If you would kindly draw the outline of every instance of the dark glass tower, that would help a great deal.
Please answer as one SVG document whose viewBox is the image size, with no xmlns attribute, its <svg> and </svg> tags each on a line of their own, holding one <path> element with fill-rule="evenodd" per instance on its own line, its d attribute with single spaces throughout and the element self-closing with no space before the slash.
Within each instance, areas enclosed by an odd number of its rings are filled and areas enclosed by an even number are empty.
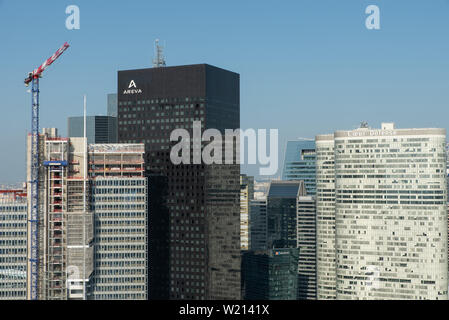
<svg viewBox="0 0 449 320">
<path fill-rule="evenodd" d="M 87 116 L 86 119 L 86 133 L 89 145 L 90 144 L 113 143 L 117 143 L 117 118 L 109 116 Z M 80 116 L 75 117 L 68 117 L 68 137 L 84 137 L 84 117 Z"/>
<path fill-rule="evenodd" d="M 174 129 L 185 128 L 193 138 L 193 121 L 201 121 L 202 129 L 216 128 L 223 133 L 225 129 L 236 129 L 240 127 L 239 75 L 210 65 L 194 65 L 118 71 L 118 128 L 119 142 L 143 142 L 146 146 L 146 170 L 149 181 L 149 299 L 240 299 L 240 168 L 238 164 L 173 164 L 170 159 L 171 147 L 179 142 L 170 142 L 170 135 Z"/>
</svg>

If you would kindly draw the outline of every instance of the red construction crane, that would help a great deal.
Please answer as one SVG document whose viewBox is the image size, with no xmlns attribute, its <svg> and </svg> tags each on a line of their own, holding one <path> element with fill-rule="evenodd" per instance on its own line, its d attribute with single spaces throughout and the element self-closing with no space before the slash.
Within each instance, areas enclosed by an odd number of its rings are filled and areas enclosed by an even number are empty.
<svg viewBox="0 0 449 320">
<path fill-rule="evenodd" d="M 39 78 L 42 77 L 42 74 L 45 69 L 52 64 L 55 60 L 59 58 L 62 54 L 69 46 L 69 45 L 66 41 L 61 48 L 57 50 L 55 54 L 44 62 L 41 66 L 32 72 L 30 72 L 28 77 L 26 78 L 24 82 L 27 87 L 31 81 L 35 78 Z"/>
<path fill-rule="evenodd" d="M 40 67 L 29 73 L 24 82 L 27 87 L 32 81 L 32 120 L 31 143 L 31 168 L 30 193 L 31 198 L 30 205 L 30 234 L 31 238 L 30 249 L 30 282 L 31 288 L 29 296 L 31 300 L 38 300 L 38 268 L 39 264 L 38 243 L 39 205 L 39 194 L 38 190 L 39 182 L 39 80 L 42 76 L 43 71 L 55 61 L 69 46 L 67 41 L 55 54 L 44 62 Z"/>
</svg>

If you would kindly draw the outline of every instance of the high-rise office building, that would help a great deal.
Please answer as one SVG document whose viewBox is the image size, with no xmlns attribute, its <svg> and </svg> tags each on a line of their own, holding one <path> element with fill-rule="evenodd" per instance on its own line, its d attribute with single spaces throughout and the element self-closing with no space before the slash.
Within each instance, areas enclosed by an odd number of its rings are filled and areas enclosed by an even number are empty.
<svg viewBox="0 0 449 320">
<path fill-rule="evenodd" d="M 336 263 L 335 240 L 335 187 L 334 154 L 334 139 L 333 135 L 320 135 L 316 137 L 316 229 L 317 241 L 316 245 L 317 255 L 317 299 L 322 300 L 331 300 L 336 298 Z"/>
<path fill-rule="evenodd" d="M 289 141 L 288 140 L 285 153 L 282 176 L 282 180 L 300 180 L 304 181 L 307 192 L 308 195 L 313 196 L 316 192 L 316 160 L 315 141 L 313 140 L 302 139 Z"/>
<path fill-rule="evenodd" d="M 210 128 L 219 130 L 223 135 L 225 129 L 236 129 L 240 127 L 239 99 L 239 74 L 204 64 L 172 67 L 162 67 L 118 72 L 118 129 L 120 142 L 144 142 L 146 147 L 145 153 L 146 169 L 149 179 L 150 190 L 149 253 L 150 299 L 240 299 L 240 182 L 240 169 L 238 164 L 185 164 L 174 165 L 170 158 L 171 149 L 177 142 L 171 142 L 170 137 L 173 129 L 185 129 L 193 137 L 193 121 L 201 121 L 201 132 Z M 190 156 L 190 160 L 198 155 L 197 149 Z M 194 144 L 191 138 L 189 145 Z"/>
<path fill-rule="evenodd" d="M 93 144 L 89 147 L 89 168 L 92 193 L 92 209 L 95 217 L 94 240 L 94 273 L 93 300 L 146 300 L 148 291 L 147 224 L 148 219 L 147 208 L 147 179 L 144 174 L 144 144 Z"/>
<path fill-rule="evenodd" d="M 56 129 L 44 129 L 40 137 L 40 150 L 39 159 L 41 164 L 39 178 L 39 251 L 38 298 L 43 300 L 90 299 L 147 299 L 147 222 L 146 179 L 144 175 L 143 144 L 128 145 L 112 144 L 88 145 L 85 138 L 60 138 Z M 28 141 L 28 158 L 31 153 Z M 31 173 L 28 159 L 28 175 Z"/>
<path fill-rule="evenodd" d="M 241 250 L 249 250 L 250 246 L 250 217 L 249 213 L 251 200 L 253 200 L 254 196 L 254 177 L 249 176 L 242 174 L 240 177 L 240 234 Z"/>
<path fill-rule="evenodd" d="M 269 187 L 266 201 L 257 200 L 252 202 L 252 215 L 257 215 L 254 220 L 256 224 L 254 236 L 258 237 L 251 251 L 243 253 L 242 271 L 243 277 L 242 285 L 245 299 L 251 300 L 258 299 L 281 299 L 296 300 L 298 296 L 298 281 L 299 277 L 298 270 L 298 264 L 300 251 L 297 244 L 298 237 L 297 222 L 298 215 L 297 206 L 300 195 L 306 193 L 303 181 L 272 181 Z M 260 243 L 265 240 L 264 244 Z"/>
<path fill-rule="evenodd" d="M 117 118 L 109 116 L 86 116 L 86 133 L 88 144 L 103 143 L 117 143 Z M 68 137 L 72 138 L 75 137 L 84 137 L 84 116 L 79 116 L 77 117 L 68 117 Z"/>
<path fill-rule="evenodd" d="M 10 190 L 0 190 L 0 300 L 25 300 L 27 297 L 27 235 L 27 205 L 26 190 Z"/>
<path fill-rule="evenodd" d="M 269 188 L 267 196 L 267 248 L 297 248 L 297 206 L 298 198 L 301 193 L 300 189 L 305 187 L 303 181 L 272 181 Z M 305 194 L 305 190 L 301 191 Z"/>
<path fill-rule="evenodd" d="M 325 140 L 323 136 L 317 136 L 318 177 L 325 177 L 328 172 L 335 170 L 334 190 L 336 278 L 336 299 L 448 299 L 447 208 L 446 161 L 445 147 L 446 135 L 445 129 L 396 129 L 392 123 L 383 123 L 381 129 L 371 129 L 366 126 L 350 131 L 336 131 L 333 139 Z M 318 146 L 326 140 L 329 150 L 334 140 L 334 165 L 329 161 L 326 168 L 319 153 L 325 150 Z M 318 195 L 317 207 L 327 206 L 332 207 L 328 198 Z M 325 179 L 320 178 L 326 190 L 332 190 L 331 186 L 325 186 Z M 318 225 L 325 221 L 318 219 Z"/>
</svg>

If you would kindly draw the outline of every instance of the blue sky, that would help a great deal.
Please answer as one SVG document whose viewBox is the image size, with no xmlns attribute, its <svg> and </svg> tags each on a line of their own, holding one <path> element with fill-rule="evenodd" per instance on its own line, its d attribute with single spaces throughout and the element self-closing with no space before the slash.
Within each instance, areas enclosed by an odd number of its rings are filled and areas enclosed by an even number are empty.
<svg viewBox="0 0 449 320">
<path fill-rule="evenodd" d="M 356 0 L 234 1 L 197 0 L 185 1 L 90 1 L 80 0 L 36 1 L 0 0 L 0 58 L 1 64 L 0 97 L 0 184 L 23 181 L 25 177 L 25 137 L 30 128 L 30 95 L 22 83 L 26 75 L 54 53 L 65 40 L 72 46 L 58 61 L 47 70 L 41 83 L 41 127 L 59 127 L 62 135 L 66 134 L 67 117 L 82 114 L 82 94 L 87 93 L 89 114 L 106 114 L 106 94 L 116 91 L 117 70 L 147 67 L 151 66 L 154 39 L 159 38 L 166 43 L 167 65 L 207 63 L 241 73 L 241 128 L 279 128 L 281 151 L 287 140 L 332 132 L 337 129 L 354 129 L 363 119 L 376 128 L 383 121 L 395 121 L 398 127 L 449 127 L 449 0 Z M 366 30 L 365 25 L 365 8 L 370 4 L 378 5 L 381 12 L 381 30 Z M 81 29 L 69 31 L 65 27 L 65 7 L 78 4 L 81 12 Z M 247 168 L 250 174 L 257 173 L 254 168 Z"/>
</svg>

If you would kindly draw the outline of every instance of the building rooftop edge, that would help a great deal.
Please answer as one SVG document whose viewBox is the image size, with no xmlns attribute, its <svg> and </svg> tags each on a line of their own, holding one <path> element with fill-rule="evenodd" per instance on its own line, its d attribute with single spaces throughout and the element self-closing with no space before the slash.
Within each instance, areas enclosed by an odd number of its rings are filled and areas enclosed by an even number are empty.
<svg viewBox="0 0 449 320">
<path fill-rule="evenodd" d="M 195 64 L 189 64 L 172 66 L 156 67 L 158 68 L 152 67 L 143 68 L 129 69 L 119 70 L 117 71 L 118 73 L 123 72 L 138 71 L 149 70 L 166 69 L 170 69 L 182 67 L 191 67 L 206 66 L 211 67 L 229 72 L 233 73 L 237 75 L 241 75 L 239 73 L 226 69 L 222 68 L 206 63 L 199 63 Z"/>
</svg>

